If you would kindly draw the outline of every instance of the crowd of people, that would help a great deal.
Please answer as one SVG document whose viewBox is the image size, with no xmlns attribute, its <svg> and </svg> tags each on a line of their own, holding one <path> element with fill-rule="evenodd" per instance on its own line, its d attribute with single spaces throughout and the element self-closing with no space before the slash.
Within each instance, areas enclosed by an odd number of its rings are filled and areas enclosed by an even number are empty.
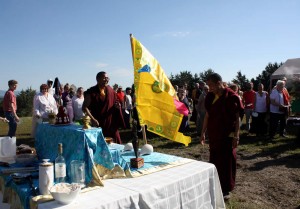
<svg viewBox="0 0 300 209">
<path fill-rule="evenodd" d="M 236 168 L 236 149 L 239 142 L 240 129 L 242 124 L 243 119 L 245 116 L 245 130 L 249 133 L 254 133 L 258 137 L 264 137 L 268 135 L 268 139 L 272 140 L 276 134 L 278 126 L 280 123 L 279 132 L 280 137 L 287 137 L 285 133 L 286 120 L 289 113 L 290 99 L 289 93 L 285 87 L 286 78 L 277 81 L 276 85 L 270 92 L 264 91 L 264 85 L 260 83 L 256 92 L 253 88 L 253 83 L 249 82 L 246 87 L 246 91 L 242 92 L 237 84 L 229 84 L 223 81 L 221 76 L 216 73 L 211 73 L 205 82 L 201 81 L 195 84 L 194 89 L 190 90 L 186 83 L 179 86 L 174 85 L 179 100 L 185 105 L 189 112 L 189 116 L 184 116 L 179 131 L 184 133 L 189 130 L 190 121 L 195 121 L 197 133 L 199 135 L 201 145 L 208 141 L 210 150 L 209 162 L 213 163 L 217 168 L 224 197 L 229 196 L 229 192 L 233 190 L 235 184 Z M 101 127 L 105 137 L 112 137 L 116 143 L 122 143 L 119 131 L 120 128 L 127 129 L 131 128 L 131 117 L 135 109 L 135 101 L 134 86 L 128 87 L 124 91 L 122 86 L 116 85 L 113 88 L 108 84 L 110 79 L 107 73 L 103 71 L 96 74 L 96 84 L 85 91 L 82 87 L 77 88 L 73 85 L 66 84 L 62 86 L 57 77 L 54 82 L 50 78 L 45 84 L 41 84 L 39 93 L 34 96 L 33 103 L 33 134 L 37 123 L 48 120 L 50 114 L 57 114 L 59 107 L 63 106 L 66 114 L 72 122 L 80 122 L 83 116 L 89 116 L 93 127 Z M 5 114 L 5 118 L 0 117 L 1 121 L 9 123 L 9 127 L 8 136 L 13 137 L 16 131 L 18 121 L 16 97 L 14 93 L 19 83 L 15 80 L 10 80 L 8 83 L 9 88 L 4 97 L 3 104 L 3 109 Z"/>
<path fill-rule="evenodd" d="M 37 124 L 43 122 L 48 122 L 50 114 L 57 115 L 60 106 L 62 106 L 70 121 L 76 123 L 82 124 L 82 119 L 86 114 L 90 117 L 93 126 L 102 128 L 104 136 L 113 138 L 118 143 L 122 143 L 118 130 L 120 128 L 127 129 L 131 129 L 130 120 L 131 122 L 131 116 L 134 105 L 134 89 L 127 87 L 125 91 L 118 84 L 116 89 L 112 89 L 108 84 L 109 78 L 106 72 L 99 72 L 96 77 L 97 84 L 85 91 L 82 87 L 75 88 L 77 87 L 68 83 L 64 85 L 56 77 L 55 80 L 49 79 L 44 83 L 40 85 L 39 92 L 33 97 L 32 126 L 32 135 L 34 138 Z M 17 125 L 20 119 L 17 114 L 17 102 L 15 92 L 19 83 L 15 80 L 10 80 L 8 83 L 8 89 L 5 94 L 3 100 L 3 110 L 6 117 L 0 117 L 0 121 L 8 123 L 9 128 L 7 136 L 13 137 L 16 133 Z"/>
<path fill-rule="evenodd" d="M 56 78 L 54 82 L 50 79 L 44 84 L 40 85 L 40 93 L 34 97 L 33 106 L 33 118 L 32 131 L 34 135 L 36 125 L 39 120 L 47 122 L 49 114 L 57 114 L 59 106 L 63 106 L 65 112 L 68 116 L 71 122 L 76 122 L 81 124 L 83 116 L 88 115 L 91 119 L 92 126 L 97 127 L 101 127 L 103 132 L 104 136 L 113 138 L 116 143 L 122 143 L 118 130 L 119 128 L 130 129 L 130 118 L 133 106 L 133 100 L 131 95 L 132 91 L 131 87 L 127 87 L 125 93 L 124 92 L 121 85 L 114 89 L 108 85 L 109 79 L 107 72 L 99 72 L 96 77 L 96 85 L 84 91 L 83 86 L 76 89 L 75 85 L 70 85 L 68 82 L 64 85 Z"/>
<path fill-rule="evenodd" d="M 252 82 L 248 82 L 244 91 L 241 91 L 239 84 L 223 82 L 223 86 L 234 91 L 240 99 L 243 105 L 243 109 L 239 112 L 241 128 L 245 129 L 248 134 L 254 134 L 258 137 L 272 140 L 276 134 L 278 124 L 280 125 L 279 134 L 282 137 L 288 137 L 285 133 L 286 120 L 290 110 L 290 96 L 285 86 L 286 82 L 285 76 L 282 80 L 278 80 L 275 86 L 270 91 L 270 93 L 264 89 L 264 85 L 260 82 L 257 87 L 257 91 L 254 91 Z M 207 93 L 212 90 L 209 87 L 204 81 L 200 81 L 195 84 L 193 89 L 188 89 L 186 84 L 178 86 L 174 86 L 179 100 L 185 104 L 189 111 L 189 117 L 184 117 L 179 131 L 184 133 L 189 131 L 189 124 L 191 121 L 195 122 L 197 134 L 200 135 L 205 117 L 206 109 L 204 104 Z M 244 118 L 245 123 L 241 124 Z"/>
</svg>

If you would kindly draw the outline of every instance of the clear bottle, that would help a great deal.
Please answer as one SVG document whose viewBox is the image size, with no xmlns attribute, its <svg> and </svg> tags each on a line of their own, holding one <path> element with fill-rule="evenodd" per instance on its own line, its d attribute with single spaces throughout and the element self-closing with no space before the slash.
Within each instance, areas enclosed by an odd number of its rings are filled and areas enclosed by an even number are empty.
<svg viewBox="0 0 300 209">
<path fill-rule="evenodd" d="M 66 180 L 66 165 L 65 160 L 62 154 L 63 154 L 63 147 L 62 143 L 59 143 L 58 146 L 58 155 L 56 159 L 55 160 L 55 181 L 56 183 L 65 182 Z"/>
</svg>

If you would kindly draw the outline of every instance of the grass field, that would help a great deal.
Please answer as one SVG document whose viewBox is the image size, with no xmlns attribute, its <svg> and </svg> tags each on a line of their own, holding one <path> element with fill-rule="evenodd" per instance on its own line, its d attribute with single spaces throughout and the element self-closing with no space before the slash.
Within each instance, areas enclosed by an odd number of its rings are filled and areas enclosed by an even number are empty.
<svg viewBox="0 0 300 209">
<path fill-rule="evenodd" d="M 237 183 L 229 202 L 226 202 L 226 208 L 239 209 L 255 209 L 259 208 L 263 209 L 284 208 L 300 208 L 300 139 L 296 137 L 297 128 L 288 127 L 289 138 L 283 138 L 277 137 L 274 141 L 269 141 L 265 138 L 258 138 L 254 135 L 248 134 L 244 131 L 241 131 L 240 144 L 238 148 Z M 201 146 L 199 142 L 199 137 L 196 135 L 195 124 L 191 122 L 191 130 L 186 134 L 191 136 L 192 140 L 191 144 L 187 148 L 183 145 L 160 137 L 151 133 L 147 132 L 147 139 L 149 144 L 153 145 L 154 151 L 193 159 L 207 162 L 209 158 L 209 152 L 208 145 Z M 17 139 L 17 145 L 23 144 L 27 144 L 34 147 L 34 140 L 31 136 L 31 117 L 21 118 L 21 122 L 18 126 L 16 135 Z M 123 143 L 131 142 L 132 136 L 130 130 L 119 130 Z M 7 134 L 8 125 L 0 121 L 0 137 Z M 144 142 L 140 140 L 140 147 Z"/>
<path fill-rule="evenodd" d="M 30 117 L 23 117 L 20 119 L 20 123 L 18 125 L 16 134 L 17 140 L 17 145 L 19 145 L 23 143 L 32 146 L 34 145 L 34 140 L 31 136 L 32 118 Z M 1 122 L 0 123 L 0 136 L 6 136 L 8 132 L 8 124 Z"/>
</svg>

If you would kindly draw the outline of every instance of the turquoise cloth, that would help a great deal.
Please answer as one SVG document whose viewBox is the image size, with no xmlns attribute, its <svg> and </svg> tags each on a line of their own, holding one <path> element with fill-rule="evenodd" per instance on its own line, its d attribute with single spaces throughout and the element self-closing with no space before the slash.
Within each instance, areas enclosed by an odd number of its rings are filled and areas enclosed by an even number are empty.
<svg viewBox="0 0 300 209">
<path fill-rule="evenodd" d="M 175 156 L 171 155 L 154 152 L 149 155 L 145 155 L 141 156 L 140 157 L 144 159 L 144 166 L 140 168 L 139 169 L 130 167 L 130 160 L 131 158 L 135 158 L 135 155 L 133 150 L 129 151 L 123 151 L 124 149 L 124 145 L 114 144 L 113 144 L 109 146 L 111 150 L 118 150 L 120 154 L 120 157 L 118 158 L 119 162 L 118 162 L 125 171 L 127 167 L 130 168 L 131 172 L 135 172 L 139 170 L 139 171 L 163 165 L 165 165 L 178 161 L 185 159 L 185 158 Z"/>
<path fill-rule="evenodd" d="M 113 144 L 107 146 L 103 137 L 101 129 L 96 129 L 82 130 L 80 126 L 73 125 L 56 127 L 46 124 L 42 124 L 37 127 L 36 148 L 39 159 L 49 159 L 52 163 L 57 155 L 57 143 L 63 143 L 64 151 L 63 151 L 67 166 L 67 171 L 69 176 L 70 172 L 69 167 L 71 160 L 80 160 L 84 159 L 86 163 L 86 169 L 90 169 L 94 162 L 103 165 L 111 170 L 116 163 L 126 170 L 130 169 L 132 173 L 139 171 L 156 167 L 157 166 L 164 165 L 184 159 L 180 157 L 154 152 L 149 155 L 140 156 L 144 159 L 144 166 L 138 169 L 130 167 L 130 159 L 135 158 L 134 151 L 123 151 L 125 145 Z M 4 185 L 10 187 L 17 193 L 24 208 L 25 209 L 29 209 L 29 202 L 33 194 L 28 183 L 17 184 L 13 182 L 10 176 L 3 175 L 0 173 L 0 177 L 5 179 L 6 185 Z M 32 173 L 34 186 L 38 188 L 38 172 Z M 93 175 L 86 170 L 86 183 Z M 22 166 L 17 164 L 10 164 L 11 168 Z M 0 167 L 0 170 L 5 169 L 5 167 Z M 30 166 L 36 166 L 36 162 L 35 164 Z M 107 161 L 103 162 L 105 158 Z"/>
<path fill-rule="evenodd" d="M 67 171 L 67 178 L 70 179 L 70 162 L 73 160 L 82 160 L 85 162 L 86 182 L 87 185 L 92 179 L 92 169 L 94 162 L 103 166 L 109 169 L 113 169 L 114 165 L 113 159 L 109 149 L 104 139 L 101 128 L 93 128 L 85 130 L 82 129 L 82 126 L 76 125 L 72 125 L 60 126 L 45 124 L 39 124 L 36 131 L 35 147 L 37 152 L 38 159 L 50 159 L 50 162 L 54 162 L 57 156 L 58 152 L 58 143 L 63 143 L 63 155 L 66 161 Z"/>
<path fill-rule="evenodd" d="M 9 175 L 3 175 L 1 172 L 2 170 L 8 168 L 6 167 L 1 167 L 0 165 L 0 178 L 3 178 L 5 182 L 5 187 L 10 187 L 16 192 L 20 199 L 20 201 L 24 209 L 29 209 L 30 207 L 29 202 L 32 196 L 33 196 L 33 192 L 31 188 L 30 187 L 29 182 L 28 180 L 18 184 L 14 183 L 11 176 Z M 34 185 L 37 189 L 38 185 L 38 172 L 32 172 L 31 174 L 34 179 L 33 180 Z M 20 167 L 16 164 L 12 164 L 11 163 L 10 168 L 13 168 Z"/>
</svg>

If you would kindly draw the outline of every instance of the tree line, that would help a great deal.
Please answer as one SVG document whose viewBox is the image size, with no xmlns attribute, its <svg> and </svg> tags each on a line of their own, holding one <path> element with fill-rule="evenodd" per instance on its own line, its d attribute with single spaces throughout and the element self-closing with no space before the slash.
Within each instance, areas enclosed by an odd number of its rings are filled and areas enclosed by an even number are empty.
<svg viewBox="0 0 300 209">
<path fill-rule="evenodd" d="M 238 84 L 243 92 L 246 88 L 246 84 L 250 81 L 254 83 L 254 89 L 257 89 L 258 84 L 261 83 L 265 86 L 266 90 L 270 85 L 270 76 L 284 63 L 280 63 L 274 62 L 276 63 L 269 63 L 261 73 L 257 77 L 250 80 L 243 75 L 241 71 L 238 71 L 236 77 L 232 79 L 232 83 Z M 194 75 L 189 71 L 182 71 L 178 74 L 174 75 L 172 73 L 169 78 L 172 84 L 175 85 L 182 86 L 186 83 L 191 91 L 192 87 L 193 88 L 195 83 L 201 81 L 206 81 L 208 76 L 214 72 L 211 68 L 197 74 L 196 72 Z M 33 105 L 33 99 L 36 93 L 36 90 L 33 90 L 30 86 L 30 88 L 21 91 L 17 96 L 17 103 L 18 107 L 17 114 L 21 117 L 27 117 L 32 115 Z M 2 108 L 0 108 L 0 115 L 4 115 Z M 1 100 L 0 105 L 2 107 L 2 102 Z"/>
<path fill-rule="evenodd" d="M 244 75 L 243 75 L 241 71 L 238 71 L 236 77 L 234 78 L 230 81 L 228 82 L 234 83 L 239 85 L 242 91 L 246 91 L 246 84 L 250 82 L 251 81 L 254 85 L 254 89 L 257 89 L 258 84 L 261 83 L 264 85 L 266 90 L 270 85 L 270 78 L 273 73 L 284 63 L 280 63 L 274 62 L 276 63 L 269 63 L 261 73 L 255 78 L 250 79 L 250 80 Z M 182 71 L 178 74 L 174 75 L 172 73 L 169 79 L 173 85 L 182 86 L 186 83 L 186 85 L 187 83 L 190 91 L 194 86 L 194 84 L 200 81 L 206 81 L 208 76 L 215 72 L 211 69 L 207 70 L 198 74 L 196 72 L 193 76 L 190 71 Z"/>
</svg>

